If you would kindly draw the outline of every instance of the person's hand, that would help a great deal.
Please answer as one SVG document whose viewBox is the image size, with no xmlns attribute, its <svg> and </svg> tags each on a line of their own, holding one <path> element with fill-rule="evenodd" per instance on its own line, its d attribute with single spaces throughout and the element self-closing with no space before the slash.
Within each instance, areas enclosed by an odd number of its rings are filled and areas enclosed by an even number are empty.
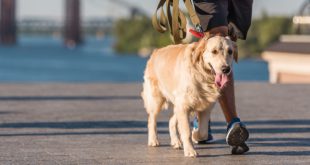
<svg viewBox="0 0 310 165">
<path fill-rule="evenodd" d="M 233 23 L 229 23 L 228 26 L 228 34 L 232 41 L 236 42 L 238 38 L 242 37 L 240 36 L 239 35 L 241 34 L 239 30 Z"/>
</svg>

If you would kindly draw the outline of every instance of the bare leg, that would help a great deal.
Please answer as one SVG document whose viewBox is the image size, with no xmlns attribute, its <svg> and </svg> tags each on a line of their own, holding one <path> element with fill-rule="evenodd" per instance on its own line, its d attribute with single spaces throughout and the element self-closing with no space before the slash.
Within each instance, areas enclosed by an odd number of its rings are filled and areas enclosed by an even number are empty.
<svg viewBox="0 0 310 165">
<path fill-rule="evenodd" d="M 221 106 L 224 115 L 229 128 L 226 137 L 226 141 L 231 147 L 232 145 L 232 154 L 243 154 L 243 153 L 248 151 L 249 149 L 245 142 L 248 138 L 249 134 L 243 123 L 241 123 L 236 111 L 235 98 L 233 73 L 229 75 L 227 85 L 222 91 L 221 97 L 219 98 L 219 102 Z M 217 27 L 219 28 L 214 28 L 209 31 L 210 34 L 223 35 L 225 36 L 228 35 L 228 28 L 222 27 Z M 232 38 L 232 39 L 236 40 L 236 37 Z M 239 122 L 234 122 L 237 121 Z"/>
<path fill-rule="evenodd" d="M 231 122 L 233 118 L 237 118 L 237 115 L 235 101 L 234 83 L 233 73 L 229 75 L 229 80 L 227 83 L 227 85 L 222 92 L 222 94 L 220 98 L 219 97 L 219 102 L 223 111 L 225 118 L 228 124 L 229 123 Z"/>
<path fill-rule="evenodd" d="M 219 102 L 223 111 L 225 118 L 227 123 L 230 123 L 232 119 L 237 117 L 236 107 L 235 102 L 234 83 L 233 74 L 230 74 L 228 78 L 229 80 L 226 86 L 222 92 L 222 94 L 220 98 L 219 97 Z M 210 31 L 206 32 L 207 35 L 211 34 L 214 35 L 218 35 L 227 36 L 228 34 L 228 27 L 226 26 L 221 26 L 208 30 Z"/>
<path fill-rule="evenodd" d="M 193 141 L 197 142 L 200 141 L 207 140 L 208 138 L 208 129 L 210 117 L 211 110 L 207 110 L 202 112 L 197 112 L 198 122 L 198 130 L 194 130 L 192 136 Z"/>
</svg>

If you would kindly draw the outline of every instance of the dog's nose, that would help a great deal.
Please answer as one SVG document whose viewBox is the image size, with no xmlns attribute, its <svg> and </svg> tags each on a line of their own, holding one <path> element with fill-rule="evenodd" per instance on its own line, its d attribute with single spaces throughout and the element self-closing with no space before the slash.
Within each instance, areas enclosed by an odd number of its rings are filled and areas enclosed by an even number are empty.
<svg viewBox="0 0 310 165">
<path fill-rule="evenodd" d="M 230 72 L 231 68 L 228 66 L 224 66 L 222 67 L 222 71 L 224 74 L 228 74 Z"/>
</svg>

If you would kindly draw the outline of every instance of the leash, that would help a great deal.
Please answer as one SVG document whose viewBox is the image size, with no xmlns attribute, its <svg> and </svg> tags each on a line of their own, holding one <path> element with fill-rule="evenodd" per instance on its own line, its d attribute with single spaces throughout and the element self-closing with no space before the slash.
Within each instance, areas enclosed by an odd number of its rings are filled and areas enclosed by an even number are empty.
<svg viewBox="0 0 310 165">
<path fill-rule="evenodd" d="M 152 22 L 153 26 L 158 32 L 163 33 L 169 30 L 171 35 L 172 35 L 175 43 L 177 44 L 182 42 L 182 41 L 186 36 L 186 25 L 187 21 L 185 16 L 183 12 L 179 9 L 179 0 L 159 0 L 159 2 L 155 12 L 152 18 Z M 198 38 L 202 38 L 204 36 L 202 28 L 198 17 L 194 9 L 193 4 L 191 0 L 183 0 L 189 15 L 191 21 L 194 25 L 196 30 L 190 29 L 190 31 L 194 36 Z M 164 7 L 166 7 L 166 10 L 164 10 Z"/>
</svg>

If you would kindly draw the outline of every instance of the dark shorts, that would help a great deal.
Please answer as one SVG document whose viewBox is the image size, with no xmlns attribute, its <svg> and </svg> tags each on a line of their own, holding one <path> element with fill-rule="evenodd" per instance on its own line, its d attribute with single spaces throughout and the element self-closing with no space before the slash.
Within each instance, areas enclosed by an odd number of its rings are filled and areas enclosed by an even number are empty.
<svg viewBox="0 0 310 165">
<path fill-rule="evenodd" d="M 204 31 L 206 31 L 215 27 L 222 26 L 228 26 L 229 23 L 233 23 L 238 29 L 242 33 L 241 39 L 245 39 L 249 28 L 251 23 L 252 12 L 252 8 L 253 0 L 193 0 L 196 12 L 198 16 Z"/>
</svg>

